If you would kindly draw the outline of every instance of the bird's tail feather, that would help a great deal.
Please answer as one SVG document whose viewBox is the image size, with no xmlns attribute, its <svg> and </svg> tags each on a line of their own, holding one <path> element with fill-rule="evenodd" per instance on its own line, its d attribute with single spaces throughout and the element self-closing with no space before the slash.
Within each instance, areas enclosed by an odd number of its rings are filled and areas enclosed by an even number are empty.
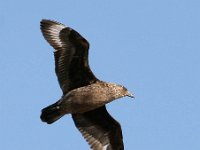
<svg viewBox="0 0 200 150">
<path fill-rule="evenodd" d="M 64 114 L 65 113 L 62 113 L 61 109 L 60 111 L 59 101 L 55 103 L 43 109 L 42 108 L 42 112 L 40 117 L 42 121 L 47 123 L 50 124 L 56 121 L 61 118 Z"/>
</svg>

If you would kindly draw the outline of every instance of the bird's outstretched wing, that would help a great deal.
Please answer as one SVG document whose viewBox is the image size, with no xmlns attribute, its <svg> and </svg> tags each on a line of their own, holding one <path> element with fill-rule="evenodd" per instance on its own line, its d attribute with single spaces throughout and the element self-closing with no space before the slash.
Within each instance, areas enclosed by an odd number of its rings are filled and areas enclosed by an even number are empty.
<svg viewBox="0 0 200 150">
<path fill-rule="evenodd" d="M 119 123 L 111 117 L 107 111 L 105 106 L 103 106 L 99 108 L 82 114 L 72 114 L 72 117 L 76 126 L 82 134 L 83 136 L 89 144 L 92 150 L 124 150 L 123 140 L 121 128 Z"/>
<path fill-rule="evenodd" d="M 88 62 L 88 56 L 89 44 L 86 39 L 85 39 L 77 32 L 71 28 L 67 27 L 64 25 L 60 23 L 54 21 L 48 20 L 42 20 L 41 23 L 41 30 L 44 37 L 48 42 L 55 50 L 54 52 L 55 60 L 55 69 L 58 79 L 61 88 L 64 94 L 73 89 L 90 84 L 98 80 L 94 75 L 90 69 Z"/>
</svg>

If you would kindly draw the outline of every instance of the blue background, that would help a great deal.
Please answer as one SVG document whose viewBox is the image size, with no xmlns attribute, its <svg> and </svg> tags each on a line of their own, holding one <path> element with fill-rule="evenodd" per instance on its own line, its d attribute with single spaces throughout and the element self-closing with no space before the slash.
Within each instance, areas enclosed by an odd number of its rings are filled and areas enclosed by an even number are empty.
<svg viewBox="0 0 200 150">
<path fill-rule="evenodd" d="M 43 38 L 39 26 L 40 20 L 44 18 L 56 20 L 65 24 L 73 28 L 83 35 L 90 43 L 90 66 L 98 78 L 105 81 L 114 82 L 124 85 L 135 94 L 136 99 L 124 98 L 107 105 L 110 114 L 120 122 L 123 130 L 125 150 L 200 150 L 200 42 L 200 2 L 196 0 L 127 0 L 121 1 L 109 0 L 94 1 L 60 0 L 56 1 L 42 0 L 27 1 L 23 0 L 7 0 L 0 2 L 0 112 L 0 149 L 5 150 L 48 150 L 64 150 L 68 149 L 77 150 L 85 150 L 89 149 L 87 144 L 73 124 L 72 120 L 70 115 L 64 117 L 57 122 L 51 125 L 44 124 L 40 120 L 40 110 L 44 107 L 54 102 L 60 98 L 61 92 L 54 71 L 54 63 L 53 50 Z"/>
</svg>

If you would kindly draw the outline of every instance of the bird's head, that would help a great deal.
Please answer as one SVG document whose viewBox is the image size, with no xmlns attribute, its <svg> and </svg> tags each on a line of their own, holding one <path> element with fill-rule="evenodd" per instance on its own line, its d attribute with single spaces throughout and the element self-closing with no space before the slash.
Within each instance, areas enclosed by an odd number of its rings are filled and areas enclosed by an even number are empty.
<svg viewBox="0 0 200 150">
<path fill-rule="evenodd" d="M 130 92 L 129 92 L 127 88 L 123 86 L 119 85 L 120 86 L 121 86 L 121 93 L 123 96 L 127 96 L 131 98 L 134 98 L 134 95 Z"/>
<path fill-rule="evenodd" d="M 115 94 L 115 98 L 119 98 L 127 96 L 133 98 L 134 98 L 134 95 L 130 92 L 128 91 L 126 87 L 122 86 L 123 85 L 112 84 L 113 88 L 112 87 L 113 91 L 111 92 L 115 93 L 114 96 Z"/>
</svg>

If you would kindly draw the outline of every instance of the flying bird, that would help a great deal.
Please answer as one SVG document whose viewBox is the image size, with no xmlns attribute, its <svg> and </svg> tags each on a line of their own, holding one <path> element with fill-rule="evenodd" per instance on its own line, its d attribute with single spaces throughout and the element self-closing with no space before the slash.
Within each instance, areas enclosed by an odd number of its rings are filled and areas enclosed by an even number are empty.
<svg viewBox="0 0 200 150">
<path fill-rule="evenodd" d="M 63 96 L 55 103 L 43 109 L 40 117 L 43 122 L 50 124 L 54 122 L 59 119 L 66 114 L 71 114 L 75 125 L 89 144 L 91 149 L 96 150 L 124 150 L 123 138 L 120 124 L 107 112 L 105 105 L 110 102 L 116 99 L 127 96 L 132 97 L 134 96 L 123 86 L 114 83 L 110 83 L 104 82 L 96 78 L 92 72 L 89 66 L 88 59 L 89 45 L 88 41 L 77 32 L 71 28 L 64 25 L 58 22 L 50 20 L 43 19 L 40 25 L 42 33 L 44 37 L 50 45 L 54 48 L 55 66 L 55 70 L 61 90 L 62 88 Z"/>
</svg>

